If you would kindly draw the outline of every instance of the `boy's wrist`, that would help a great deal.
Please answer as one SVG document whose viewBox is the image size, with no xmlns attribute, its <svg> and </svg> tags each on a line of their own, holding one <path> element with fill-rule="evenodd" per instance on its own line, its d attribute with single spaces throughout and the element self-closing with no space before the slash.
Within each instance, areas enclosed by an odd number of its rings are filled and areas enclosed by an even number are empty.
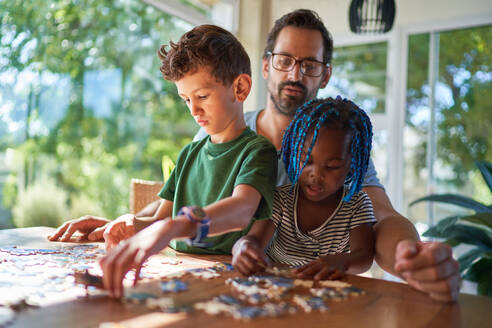
<svg viewBox="0 0 492 328">
<path fill-rule="evenodd" d="M 191 246 L 200 247 L 206 247 L 210 246 L 202 241 L 207 237 L 209 231 L 210 225 L 210 219 L 202 208 L 198 206 L 183 206 L 178 213 L 178 215 L 182 215 L 188 219 L 190 223 L 194 224 L 196 228 L 196 233 L 187 241 Z"/>
</svg>

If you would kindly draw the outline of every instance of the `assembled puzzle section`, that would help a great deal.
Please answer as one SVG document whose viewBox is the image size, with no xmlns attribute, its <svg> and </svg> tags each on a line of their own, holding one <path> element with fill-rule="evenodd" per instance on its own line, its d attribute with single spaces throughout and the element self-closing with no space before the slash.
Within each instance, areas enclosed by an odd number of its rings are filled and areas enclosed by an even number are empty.
<svg viewBox="0 0 492 328">
<path fill-rule="evenodd" d="M 188 315 L 201 312 L 211 315 L 224 315 L 239 320 L 251 320 L 259 318 L 282 316 L 298 312 L 329 312 L 331 302 L 346 301 L 353 297 L 364 295 L 364 291 L 343 281 L 316 281 L 295 279 L 292 268 L 268 267 L 263 274 L 246 278 L 237 276 L 230 264 L 183 257 L 173 258 L 171 254 L 165 257 L 159 256 L 152 257 L 144 263 L 140 276 L 141 282 L 136 288 L 132 287 L 135 276 L 135 271 L 129 271 L 124 280 L 125 296 L 123 302 L 143 304 L 151 311 L 170 313 L 182 312 Z M 52 249 L 41 249 L 13 247 L 0 247 L 0 308 L 6 310 L 2 314 L 4 322 L 12 321 L 13 311 L 25 306 L 44 306 L 104 293 L 102 286 L 101 270 L 97 261 L 106 252 L 98 245 L 61 245 Z"/>
<path fill-rule="evenodd" d="M 80 272 L 91 271 L 96 274 L 100 271 L 96 263 L 98 257 L 104 254 L 104 250 L 94 245 L 65 245 L 56 248 L 48 249 L 31 249 L 16 247 L 4 247 L 0 248 L 0 292 L 0 306 L 15 307 L 24 304 L 30 306 L 44 306 L 75 299 L 86 295 L 86 290 L 80 286 L 74 286 L 74 272 Z"/>
</svg>

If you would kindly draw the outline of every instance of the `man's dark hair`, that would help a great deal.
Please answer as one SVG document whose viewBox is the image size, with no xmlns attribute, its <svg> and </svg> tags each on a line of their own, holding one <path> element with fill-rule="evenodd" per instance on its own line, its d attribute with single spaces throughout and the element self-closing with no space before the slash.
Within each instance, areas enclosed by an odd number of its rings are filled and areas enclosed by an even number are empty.
<svg viewBox="0 0 492 328">
<path fill-rule="evenodd" d="M 298 9 L 283 16 L 276 21 L 267 38 L 267 43 L 264 51 L 263 58 L 265 59 L 269 56 L 268 53 L 273 52 L 277 39 L 278 35 L 283 28 L 287 26 L 291 26 L 308 29 L 317 30 L 321 33 L 323 40 L 323 63 L 330 63 L 332 58 L 333 48 L 333 41 L 331 35 L 316 12 L 305 9 Z"/>
<path fill-rule="evenodd" d="M 249 57 L 241 44 L 234 35 L 222 28 L 214 25 L 199 25 L 183 35 L 177 44 L 171 41 L 169 45 L 162 45 L 158 51 L 158 55 L 162 63 L 160 69 L 165 79 L 172 81 L 177 81 L 187 74 L 194 73 L 203 67 L 209 67 L 211 75 L 215 77 L 217 81 L 225 85 L 230 85 L 238 75 L 245 73 L 251 76 L 251 67 Z M 165 49 L 169 46 L 170 49 Z"/>
</svg>

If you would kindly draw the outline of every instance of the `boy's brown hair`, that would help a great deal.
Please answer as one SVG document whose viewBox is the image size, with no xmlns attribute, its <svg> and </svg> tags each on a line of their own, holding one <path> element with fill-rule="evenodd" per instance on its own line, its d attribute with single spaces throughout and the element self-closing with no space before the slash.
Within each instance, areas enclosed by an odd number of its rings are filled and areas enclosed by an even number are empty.
<svg viewBox="0 0 492 328">
<path fill-rule="evenodd" d="M 177 81 L 182 78 L 185 74 L 194 73 L 199 69 L 203 67 L 209 67 L 211 75 L 215 77 L 217 81 L 225 85 L 230 85 L 238 75 L 245 73 L 251 76 L 251 72 L 250 59 L 242 45 L 231 33 L 224 29 L 214 25 L 199 25 L 183 35 L 177 44 L 171 41 L 169 45 L 170 49 L 166 51 L 167 45 L 162 45 L 157 53 L 162 63 L 160 69 L 165 79 L 172 81 Z"/>
</svg>

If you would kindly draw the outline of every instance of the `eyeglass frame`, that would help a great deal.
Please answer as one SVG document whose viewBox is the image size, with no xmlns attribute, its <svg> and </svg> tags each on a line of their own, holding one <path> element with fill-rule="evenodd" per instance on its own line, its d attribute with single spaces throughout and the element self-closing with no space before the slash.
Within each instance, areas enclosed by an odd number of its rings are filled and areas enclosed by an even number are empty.
<svg viewBox="0 0 492 328">
<path fill-rule="evenodd" d="M 302 65 L 303 62 L 307 60 L 321 64 L 323 68 L 329 68 L 331 64 L 322 62 L 309 58 L 298 59 L 293 56 L 293 55 L 281 53 L 274 53 L 268 50 L 267 55 L 271 57 L 272 61 L 272 67 L 277 70 L 279 71 L 286 72 L 292 71 L 292 70 L 299 62 L 300 66 L 300 72 L 305 75 L 312 77 L 319 77 L 323 75 L 323 69 L 320 74 L 315 76 L 315 75 L 306 74 L 303 70 Z M 292 68 L 288 70 L 284 70 L 276 68 L 273 64 L 273 57 L 274 55 L 278 55 L 285 56 L 292 58 L 294 61 L 294 65 L 292 65 Z"/>
</svg>

